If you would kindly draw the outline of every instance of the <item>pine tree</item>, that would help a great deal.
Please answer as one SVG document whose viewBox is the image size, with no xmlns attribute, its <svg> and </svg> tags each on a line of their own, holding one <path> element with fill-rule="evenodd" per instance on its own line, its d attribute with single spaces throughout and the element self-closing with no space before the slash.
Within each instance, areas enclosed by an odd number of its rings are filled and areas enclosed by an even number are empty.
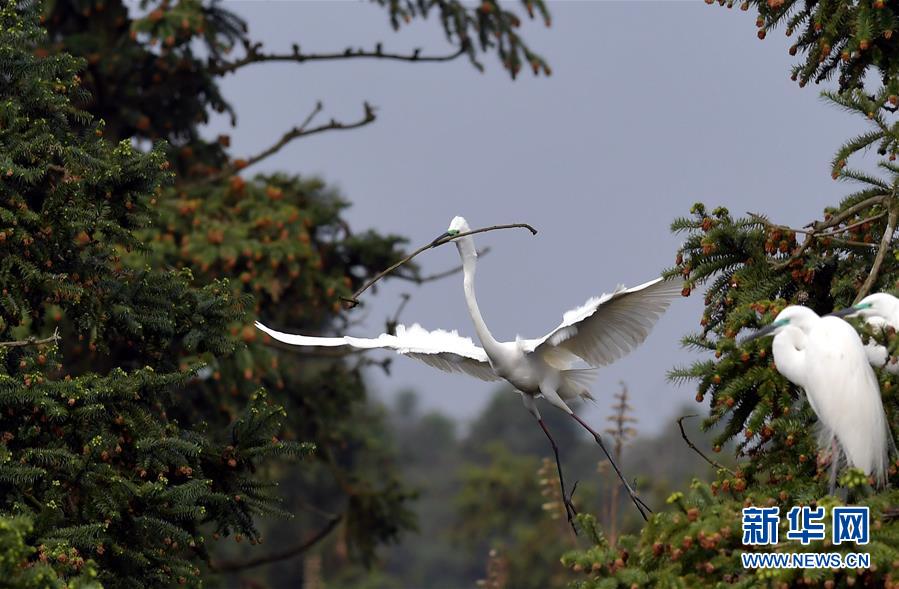
<svg viewBox="0 0 899 589">
<path fill-rule="evenodd" d="M 899 134 L 894 115 L 897 102 L 899 55 L 892 37 L 893 9 L 880 2 L 836 3 L 758 2 L 761 33 L 786 20 L 789 30 L 804 29 L 791 52 L 802 51 L 808 60 L 793 72 L 803 84 L 810 79 L 821 80 L 839 70 L 839 88 L 823 95 L 835 105 L 864 117 L 871 129 L 841 146 L 832 163 L 832 178 L 851 183 L 855 189 L 836 206 L 826 209 L 821 219 L 799 228 L 781 225 L 758 213 L 734 218 L 727 209 L 694 204 L 689 216 L 674 220 L 672 230 L 686 237 L 667 276 L 684 280 L 684 297 L 704 287 L 704 309 L 699 332 L 685 336 L 682 344 L 706 357 L 669 373 L 674 382 L 695 383 L 697 401 L 709 404 L 705 427 L 721 426 L 715 449 L 734 442 L 739 463 L 735 470 L 720 468 L 714 482 L 695 481 L 687 491 L 672 493 L 665 510 L 653 516 L 639 537 L 623 536 L 615 547 L 604 538 L 592 516 L 580 519 L 594 540 L 594 547 L 565 555 L 564 563 L 592 573 L 576 587 L 681 587 L 731 585 L 736 587 L 861 586 L 892 587 L 899 581 L 899 525 L 894 514 L 899 495 L 896 463 L 889 468 L 890 487 L 878 490 L 862 472 L 848 468 L 838 479 L 847 496 L 840 498 L 829 494 L 829 458 L 818 452 L 813 428 L 816 418 L 801 391 L 776 371 L 767 340 L 741 343 L 741 336 L 769 322 L 788 304 L 803 304 L 822 314 L 850 305 L 872 291 L 896 292 L 899 282 L 896 230 L 899 217 L 899 167 L 895 163 Z M 865 505 L 871 508 L 872 542 L 861 550 L 871 554 L 872 566 L 868 570 L 792 569 L 746 570 L 739 555 L 754 548 L 741 544 L 741 509 L 746 506 L 780 506 L 781 513 L 798 504 L 829 508 L 843 503 Z M 899 431 L 896 376 L 877 369 L 886 414 L 894 434 Z M 831 546 L 828 539 L 805 546 L 782 539 L 776 550 L 791 552 L 844 552 L 858 550 L 853 544 Z M 873 173 L 854 168 L 848 162 L 873 145 L 881 157 Z M 877 334 L 855 321 L 864 339 L 877 338 L 895 357 L 899 352 L 895 334 Z M 874 67 L 882 74 L 882 84 L 864 87 L 864 73 Z"/>
<path fill-rule="evenodd" d="M 175 545 L 147 565 L 109 568 L 111 539 L 94 556 L 101 578 L 153 585 L 217 573 L 224 574 L 302 554 L 316 543 L 336 536 L 335 548 L 347 547 L 349 563 L 371 561 L 377 548 L 415 525 L 407 503 L 415 496 L 397 477 L 381 417 L 367 402 L 361 368 L 369 364 L 358 356 L 278 349 L 253 328 L 255 318 L 285 329 L 313 332 L 342 327 L 350 318 L 339 303 L 374 273 L 402 258 L 403 238 L 351 229 L 341 216 L 349 203 L 318 178 L 281 174 L 251 175 L 252 167 L 290 143 L 320 133 L 358 128 L 376 122 L 375 108 L 362 103 L 357 121 L 320 121 L 326 106 L 316 103 L 304 120 L 257 155 L 232 154 L 228 135 L 207 141 L 199 130 L 212 111 L 237 117 L 218 88 L 220 78 L 247 66 L 274 60 L 296 62 L 384 59 L 414 64 L 467 59 L 480 69 L 482 56 L 494 52 L 513 78 L 523 66 L 549 76 L 549 68 L 518 34 L 521 17 L 491 0 L 474 7 L 455 1 L 380 2 L 396 29 L 413 20 L 436 14 L 455 50 L 445 56 L 416 51 L 404 56 L 378 46 L 328 54 L 304 52 L 297 46 L 285 54 L 269 52 L 251 37 L 245 22 L 214 0 L 148 1 L 139 10 L 120 0 L 46 0 L 37 6 L 47 36 L 36 35 L 27 46 L 39 63 L 65 60 L 77 76 L 77 115 L 100 147 L 102 139 L 119 145 L 113 169 L 60 166 L 47 172 L 58 185 L 95 180 L 92 172 L 100 172 L 106 183 L 71 204 L 71 228 L 53 236 L 73 235 L 79 266 L 64 273 L 54 264 L 60 296 L 44 301 L 48 283 L 36 280 L 30 290 L 39 319 L 18 326 L 7 339 L 45 338 L 61 325 L 59 344 L 11 348 L 10 363 L 35 354 L 73 378 L 104 378 L 103 387 L 129 376 L 133 382 L 119 392 L 124 400 L 133 386 L 152 387 L 154 403 L 140 435 L 172 437 L 179 427 L 216 442 L 200 451 L 208 477 L 227 490 L 199 524 L 194 536 L 262 542 L 254 515 L 274 510 L 275 482 L 292 490 L 280 507 L 294 518 L 265 525 L 267 543 L 287 546 L 282 550 L 256 549 L 250 557 L 226 546 L 199 543 L 185 551 L 185 539 L 156 530 Z M 261 462 L 267 453 L 309 451 L 300 441 L 314 442 L 313 460 L 287 466 Z M 199 478 L 200 467 L 180 456 L 174 471 L 185 477 Z M 526 0 L 525 11 L 549 24 L 549 15 L 541 0 Z M 127 193 L 102 174 L 119 174 L 127 161 Z M 142 481 L 158 476 L 159 463 L 136 470 Z M 115 461 L 117 443 L 89 455 Z M 186 565 L 174 567 L 170 553 L 187 551 Z M 280 564 L 301 579 L 300 562 Z M 416 269 L 409 266 L 401 277 L 417 281 Z M 164 575 L 150 576 L 145 571 L 159 564 Z M 156 146 L 146 154 L 131 144 Z M 85 133 L 60 138 L 63 146 Z M 92 499 L 100 486 L 85 492 Z"/>
<path fill-rule="evenodd" d="M 278 510 L 271 486 L 254 473 L 267 458 L 307 452 L 308 446 L 276 439 L 284 410 L 257 390 L 230 424 L 219 429 L 179 419 L 185 388 L 207 358 L 231 354 L 236 344 L 227 327 L 246 315 L 247 298 L 236 295 L 226 281 L 198 283 L 188 270 L 139 268 L 123 263 L 127 252 L 143 248 L 137 233 L 152 219 L 169 166 L 160 148 L 141 154 L 127 140 L 112 146 L 102 136 L 102 125 L 76 105 L 85 97 L 77 72 L 83 64 L 66 54 L 42 58 L 36 47 L 44 41 L 33 10 L 7 1 L 0 12 L 0 66 L 5 82 L 0 88 L 0 142 L 3 146 L 0 191 L 0 341 L 0 511 L 9 532 L 4 547 L 16 568 L 69 580 L 93 573 L 107 587 L 139 587 L 198 583 L 199 564 L 205 560 L 207 531 L 232 532 L 256 539 L 255 515 Z"/>
</svg>

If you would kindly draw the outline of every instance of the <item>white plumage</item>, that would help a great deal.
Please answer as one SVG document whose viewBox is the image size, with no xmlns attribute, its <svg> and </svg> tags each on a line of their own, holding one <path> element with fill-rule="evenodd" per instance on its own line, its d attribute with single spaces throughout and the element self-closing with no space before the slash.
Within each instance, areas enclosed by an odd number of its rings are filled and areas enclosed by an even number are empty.
<svg viewBox="0 0 899 589">
<path fill-rule="evenodd" d="M 892 440 L 884 411 L 877 379 L 867 359 L 861 339 L 849 324 L 833 316 L 820 317 L 809 308 L 800 306 L 788 306 L 779 313 L 772 324 L 751 337 L 774 334 L 772 349 L 777 370 L 789 380 L 803 389 L 819 421 L 819 448 L 830 451 L 834 441 L 849 465 L 862 470 L 880 485 L 885 483 L 889 451 L 892 446 Z M 833 456 L 833 469 L 835 474 L 841 456 Z"/>
<path fill-rule="evenodd" d="M 876 293 L 867 296 L 856 304 L 841 311 L 834 313 L 832 315 L 845 317 L 860 316 L 876 332 L 881 332 L 890 326 L 893 330 L 899 330 L 899 299 L 889 293 Z M 865 346 L 866 355 L 871 365 L 884 370 L 892 374 L 899 374 L 899 364 L 889 356 L 887 348 L 872 339 Z"/>
<path fill-rule="evenodd" d="M 665 312 L 672 298 L 680 289 L 676 283 L 657 279 L 629 289 L 620 284 L 613 293 L 591 298 L 582 306 L 564 313 L 562 323 L 554 330 L 542 338 L 524 341 L 524 350 L 542 355 L 547 362 L 559 366 L 556 359 L 568 355 L 569 365 L 579 359 L 594 367 L 600 367 L 610 364 L 626 354 L 645 340 L 658 318 Z"/>
<path fill-rule="evenodd" d="M 659 278 L 630 289 L 620 286 L 612 293 L 589 299 L 585 304 L 565 313 L 561 324 L 543 338 L 526 340 L 519 338 L 512 342 L 499 342 L 490 333 L 480 313 L 474 291 L 474 280 L 477 254 L 473 239 L 468 235 L 454 240 L 462 259 L 465 298 L 481 347 L 454 331 L 429 331 L 416 324 L 410 327 L 398 326 L 395 335 L 383 334 L 374 338 L 300 336 L 276 331 L 257 322 L 257 327 L 276 339 L 288 344 L 308 346 L 334 346 L 347 345 L 358 348 L 388 348 L 448 372 L 462 372 L 486 381 L 505 379 L 521 393 L 525 406 L 537 419 L 557 450 L 533 400 L 541 397 L 568 413 L 590 432 L 605 451 L 599 435 L 573 413 L 566 402 L 579 398 L 591 398 L 588 386 L 595 374 L 595 368 L 610 364 L 642 343 L 656 322 L 680 290 L 680 284 Z M 455 217 L 446 233 L 437 238 L 436 242 L 471 230 L 463 217 Z M 642 504 L 613 463 L 616 471 L 642 513 Z M 566 497 L 570 520 L 573 509 Z M 582 361 L 588 368 L 576 367 Z"/>
<path fill-rule="evenodd" d="M 488 382 L 501 379 L 491 368 L 485 351 L 474 343 L 470 338 L 459 336 L 456 330 L 449 331 L 441 330 L 428 331 L 416 323 L 409 327 L 402 325 L 397 326 L 395 335 L 382 334 L 375 338 L 360 338 L 348 336 L 338 337 L 320 337 L 289 334 L 274 330 L 257 321 L 255 326 L 280 342 L 300 346 L 317 346 L 330 347 L 347 345 L 353 347 L 363 349 L 388 348 L 410 357 L 418 359 L 436 368 L 449 372 L 461 372 Z"/>
</svg>

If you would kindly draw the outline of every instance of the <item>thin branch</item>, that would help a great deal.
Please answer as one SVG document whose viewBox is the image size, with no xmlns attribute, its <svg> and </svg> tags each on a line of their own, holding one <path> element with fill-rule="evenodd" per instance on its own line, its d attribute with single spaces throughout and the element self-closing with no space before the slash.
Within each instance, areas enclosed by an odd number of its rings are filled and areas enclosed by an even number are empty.
<svg viewBox="0 0 899 589">
<path fill-rule="evenodd" d="M 319 61 L 329 61 L 355 59 L 374 59 L 409 62 L 447 62 L 457 59 L 466 53 L 467 48 L 464 43 L 460 48 L 451 54 L 439 55 L 422 55 L 421 50 L 417 48 L 410 54 L 388 53 L 383 51 L 380 42 L 374 51 L 356 50 L 349 48 L 342 52 L 334 53 L 305 54 L 301 52 L 299 46 L 294 44 L 290 53 L 262 53 L 261 48 L 261 43 L 251 44 L 245 44 L 246 55 L 241 59 L 231 62 L 220 62 L 209 69 L 210 73 L 214 75 L 222 75 L 235 71 L 240 68 L 254 63 L 275 62 L 292 62 L 301 63 Z"/>
<path fill-rule="evenodd" d="M 207 182 L 216 181 L 239 170 L 245 169 L 275 154 L 288 144 L 297 139 L 329 131 L 342 131 L 356 129 L 369 125 L 376 120 L 375 109 L 367 102 L 363 102 L 364 112 L 363 117 L 352 123 L 343 123 L 332 118 L 328 123 L 311 128 L 307 127 L 322 110 L 323 106 L 320 100 L 301 125 L 294 127 L 283 134 L 281 138 L 272 145 L 256 155 L 246 158 L 244 163 L 238 168 L 233 165 L 227 167 L 218 173 L 206 178 Z"/>
<path fill-rule="evenodd" d="M 211 563 L 210 567 L 215 571 L 224 572 L 234 572 L 265 565 L 295 557 L 305 552 L 324 539 L 337 525 L 343 517 L 339 515 L 331 519 L 324 527 L 309 538 L 301 543 L 297 545 L 273 554 L 266 556 L 261 556 L 246 560 L 237 562 L 233 561 L 228 561 L 216 563 Z"/>
<path fill-rule="evenodd" d="M 412 275 L 397 273 L 395 277 L 412 282 L 415 284 L 419 285 L 430 282 L 440 280 L 461 272 L 463 268 L 462 264 L 448 270 L 422 277 Z M 490 247 L 486 247 L 477 251 L 478 256 L 480 257 L 484 256 L 490 252 Z"/>
<path fill-rule="evenodd" d="M 514 228 L 524 228 L 529 230 L 532 235 L 537 235 L 537 230 L 529 224 L 523 223 L 516 223 L 512 224 L 498 225 L 473 230 L 427 244 L 419 248 L 405 258 L 397 262 L 378 274 L 355 292 L 351 298 L 340 297 L 348 309 L 353 308 L 359 304 L 358 298 L 373 285 L 400 266 L 408 262 L 421 253 L 427 250 L 460 238 L 474 234 L 496 230 Z"/>
<path fill-rule="evenodd" d="M 899 507 L 895 507 L 891 506 L 883 509 L 881 519 L 885 522 L 891 521 L 899 518 Z"/>
<path fill-rule="evenodd" d="M 386 332 L 391 335 L 396 335 L 396 328 L 399 323 L 399 319 L 402 312 L 405 308 L 412 296 L 407 293 L 402 293 L 401 296 L 402 300 L 392 318 L 388 318 L 386 322 Z"/>
<path fill-rule="evenodd" d="M 856 304 L 868 294 L 876 281 L 883 261 L 888 250 L 890 250 L 890 245 L 899 217 L 899 201 L 893 201 L 890 206 L 887 223 L 870 271 L 865 281 L 855 297 L 853 304 Z"/>
<path fill-rule="evenodd" d="M 682 437 L 689 447 L 693 450 L 707 462 L 711 465 L 719 469 L 723 469 L 732 475 L 736 475 L 733 471 L 715 460 L 711 459 L 695 446 L 686 434 L 683 424 L 683 420 L 688 418 L 697 417 L 699 416 L 695 414 L 681 416 L 677 421 L 677 423 Z"/>
<path fill-rule="evenodd" d="M 826 231 L 822 230 L 831 228 L 860 211 L 883 201 L 885 195 L 880 195 L 857 204 L 825 222 L 816 221 L 806 226 L 813 229 L 802 229 L 773 223 L 765 216 L 757 213 L 747 212 L 748 215 L 763 224 L 766 228 L 792 232 L 802 234 L 807 236 L 797 251 L 781 262 L 772 263 L 774 270 L 780 270 L 787 267 L 794 261 L 802 256 L 816 239 L 829 239 L 848 246 L 867 247 L 874 248 L 874 244 L 845 239 L 835 236 L 859 225 L 881 218 L 882 214 L 872 216 L 843 228 Z"/>
<path fill-rule="evenodd" d="M 887 194 L 870 197 L 850 207 L 836 215 L 832 216 L 829 220 L 821 222 L 815 222 L 812 226 L 815 231 L 819 231 L 833 227 L 839 224 L 858 213 L 877 204 L 881 204 L 887 201 L 891 196 Z"/>
<path fill-rule="evenodd" d="M 43 345 L 53 343 L 60 339 L 58 328 L 55 328 L 53 335 L 43 339 L 38 339 L 33 336 L 23 340 L 0 342 L 0 347 L 5 347 L 9 348 L 22 347 L 34 345 Z"/>
<path fill-rule="evenodd" d="M 329 520 L 340 517 L 340 515 L 330 512 L 324 510 L 307 501 L 303 498 L 298 499 L 296 504 L 299 508 Z"/>
<path fill-rule="evenodd" d="M 841 228 L 832 230 L 832 231 L 821 234 L 824 236 L 833 236 L 840 233 L 850 230 L 863 225 L 866 223 L 872 222 L 881 218 L 886 215 L 886 212 L 881 212 Z"/>
</svg>

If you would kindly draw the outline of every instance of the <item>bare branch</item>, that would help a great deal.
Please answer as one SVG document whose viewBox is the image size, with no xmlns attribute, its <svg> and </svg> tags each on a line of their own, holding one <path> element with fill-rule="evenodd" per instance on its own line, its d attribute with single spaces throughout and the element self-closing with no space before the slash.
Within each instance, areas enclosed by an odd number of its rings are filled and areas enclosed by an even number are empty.
<svg viewBox="0 0 899 589">
<path fill-rule="evenodd" d="M 537 235 L 537 230 L 529 224 L 523 223 L 516 223 L 512 224 L 498 225 L 478 229 L 458 234 L 454 236 L 438 241 L 433 242 L 419 248 L 411 254 L 378 274 L 355 292 L 351 298 L 341 297 L 347 308 L 351 309 L 359 304 L 358 297 L 360 296 L 374 284 L 400 266 L 406 263 L 424 251 L 465 236 L 496 230 L 514 228 L 524 228 L 529 230 L 532 235 Z"/>
<path fill-rule="evenodd" d="M 422 277 L 406 274 L 396 273 L 394 277 L 410 281 L 418 285 L 443 279 L 460 272 L 463 270 L 462 264 L 448 270 Z M 481 257 L 487 255 L 490 251 L 490 247 L 486 247 L 477 251 L 478 256 Z"/>
<path fill-rule="evenodd" d="M 870 271 L 865 281 L 854 299 L 853 304 L 856 304 L 868 294 L 873 286 L 878 276 L 882 264 L 886 254 L 890 249 L 893 234 L 899 219 L 899 200 L 894 200 L 890 205 L 888 220 Z"/>
<path fill-rule="evenodd" d="M 412 296 L 407 293 L 402 293 L 401 296 L 402 300 L 392 318 L 388 318 L 386 322 L 386 332 L 391 335 L 396 335 L 396 328 L 399 323 L 399 318 Z"/>
<path fill-rule="evenodd" d="M 267 556 L 261 556 L 243 561 L 227 561 L 215 563 L 211 563 L 210 566 L 213 570 L 221 572 L 234 572 L 265 565 L 295 557 L 307 551 L 325 538 L 337 525 L 341 520 L 343 516 L 338 515 L 329 520 L 323 528 L 301 543 L 297 545 Z"/>
<path fill-rule="evenodd" d="M 774 229 L 806 235 L 807 237 L 796 251 L 788 258 L 780 262 L 771 262 L 774 269 L 779 270 L 787 267 L 803 255 L 815 240 L 826 239 L 850 246 L 874 248 L 874 244 L 845 239 L 835 236 L 838 234 L 860 225 L 880 218 L 882 214 L 874 215 L 863 220 L 841 228 L 830 231 L 821 230 L 831 228 L 853 215 L 847 214 L 851 209 L 853 214 L 879 203 L 884 199 L 881 195 L 857 204 L 825 222 L 816 221 L 806 226 L 815 229 L 803 229 L 782 225 L 774 224 L 763 215 L 750 212 L 746 213 L 770 229 Z M 868 202 L 864 208 L 859 206 Z"/>
<path fill-rule="evenodd" d="M 841 228 L 835 229 L 829 232 L 822 233 L 823 236 L 833 236 L 839 233 L 845 232 L 860 226 L 864 225 L 866 223 L 872 222 L 881 218 L 887 214 L 886 212 L 881 212 Z"/>
<path fill-rule="evenodd" d="M 42 345 L 54 343 L 60 339 L 57 327 L 54 331 L 53 335 L 43 339 L 38 339 L 33 336 L 23 340 L 0 342 L 0 347 L 5 347 L 9 348 L 22 347 L 34 345 Z"/>
<path fill-rule="evenodd" d="M 322 110 L 323 106 L 320 100 L 301 125 L 293 128 L 284 133 L 281 138 L 272 145 L 256 155 L 249 157 L 238 167 L 231 165 L 227 167 L 220 172 L 206 179 L 210 182 L 218 180 L 225 176 L 229 175 L 253 165 L 275 154 L 288 144 L 297 139 L 329 131 L 342 131 L 356 129 L 369 125 L 376 120 L 375 109 L 367 102 L 363 102 L 364 112 L 363 117 L 352 123 L 343 123 L 332 118 L 328 123 L 311 128 L 307 127 Z"/>
<path fill-rule="evenodd" d="M 348 47 L 344 52 L 331 53 L 305 54 L 301 52 L 298 45 L 294 44 L 290 53 L 263 53 L 261 43 L 251 44 L 246 42 L 245 47 L 246 55 L 241 59 L 231 62 L 220 62 L 211 66 L 209 72 L 214 75 L 222 75 L 235 71 L 240 68 L 254 63 L 273 62 L 290 62 L 301 63 L 319 61 L 330 61 L 360 59 L 373 59 L 410 62 L 446 62 L 454 60 L 465 54 L 468 48 L 463 44 L 460 48 L 451 54 L 441 55 L 421 55 L 421 49 L 416 49 L 410 54 L 389 53 L 383 51 L 379 42 L 374 51 L 367 51 L 362 49 L 354 50 Z"/>
<path fill-rule="evenodd" d="M 704 453 L 695 446 L 686 434 L 683 424 L 683 420 L 689 418 L 696 417 L 699 415 L 693 414 L 680 417 L 677 422 L 682 437 L 689 447 L 702 457 L 707 462 L 711 465 L 719 469 L 722 469 L 728 472 L 732 475 L 736 475 L 733 471 L 720 463 L 707 457 Z"/>
<path fill-rule="evenodd" d="M 821 222 L 815 222 L 812 226 L 815 231 L 819 231 L 833 227 L 839 224 L 858 213 L 877 204 L 881 204 L 887 201 L 891 196 L 887 194 L 870 197 L 850 207 L 836 215 L 832 216 L 829 220 Z"/>
</svg>

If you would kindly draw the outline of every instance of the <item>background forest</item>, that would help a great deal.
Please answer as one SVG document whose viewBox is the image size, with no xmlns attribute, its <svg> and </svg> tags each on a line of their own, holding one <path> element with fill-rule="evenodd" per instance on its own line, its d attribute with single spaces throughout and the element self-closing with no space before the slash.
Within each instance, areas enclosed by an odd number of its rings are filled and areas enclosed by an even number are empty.
<svg viewBox="0 0 899 589">
<path fill-rule="evenodd" d="M 855 471 L 840 478 L 849 502 L 871 506 L 874 529 L 871 570 L 755 572 L 740 567 L 739 510 L 745 504 L 833 503 L 810 435 L 814 418 L 800 391 L 777 373 L 763 342 L 739 343 L 744 332 L 768 323 L 785 304 L 802 303 L 823 314 L 879 290 L 895 291 L 899 270 L 894 238 L 897 223 L 899 66 L 899 11 L 883 0 L 836 3 L 766 1 L 719 5 L 757 12 L 757 38 L 786 31 L 798 86 L 822 82 L 828 102 L 857 116 L 854 134 L 836 153 L 826 174 L 849 182 L 845 197 L 820 212 L 795 195 L 802 219 L 778 219 L 775 210 L 735 216 L 726 207 L 696 203 L 670 226 L 684 240 L 666 256 L 668 276 L 683 281 L 700 331 L 683 338 L 691 355 L 669 375 L 690 389 L 670 387 L 703 404 L 676 411 L 656 433 L 638 434 L 644 418 L 628 406 L 624 387 L 606 387 L 596 409 L 620 447 L 621 461 L 657 514 L 645 526 L 626 504 L 595 449 L 554 412 L 546 415 L 577 488 L 580 537 L 566 525 L 546 442 L 515 395 L 500 389 L 468 425 L 419 404 L 419 391 L 372 399 L 370 381 L 394 369 L 389 359 L 339 351 L 286 349 L 259 335 L 253 320 L 304 334 L 359 329 L 367 309 L 347 310 L 340 300 L 406 254 L 410 238 L 348 223 L 350 200 L 330 180 L 266 166 L 305 137 L 352 135 L 378 122 L 382 107 L 360 98 L 356 114 L 342 119 L 316 100 L 258 152 L 237 152 L 228 133 L 209 133 L 222 120 L 239 131 L 239 114 L 222 89 L 231 74 L 273 63 L 328 67 L 341 63 L 386 62 L 413 69 L 457 65 L 552 84 L 552 43 L 541 57 L 527 40 L 525 23 L 552 26 L 551 6 L 541 1 L 464 3 L 451 0 L 375 1 L 371 4 L 400 37 L 422 19 L 437 24 L 447 51 L 394 50 L 386 43 L 346 48 L 269 48 L 226 3 L 195 0 L 3 0 L 0 21 L 0 583 L 14 587 L 466 587 L 534 587 L 855 586 L 890 586 L 899 563 L 895 490 L 875 490 Z M 420 258 L 390 280 L 458 294 L 453 271 L 443 278 Z M 895 377 L 878 373 L 888 417 L 896 432 Z M 675 421 L 688 412 L 704 417 L 685 421 L 685 436 L 721 463 L 713 467 L 687 445 Z M 402 299 L 391 297 L 383 326 L 389 331 L 406 318 Z M 629 393 L 661 396 L 660 388 Z M 894 333 L 883 343 L 896 353 Z"/>
</svg>

